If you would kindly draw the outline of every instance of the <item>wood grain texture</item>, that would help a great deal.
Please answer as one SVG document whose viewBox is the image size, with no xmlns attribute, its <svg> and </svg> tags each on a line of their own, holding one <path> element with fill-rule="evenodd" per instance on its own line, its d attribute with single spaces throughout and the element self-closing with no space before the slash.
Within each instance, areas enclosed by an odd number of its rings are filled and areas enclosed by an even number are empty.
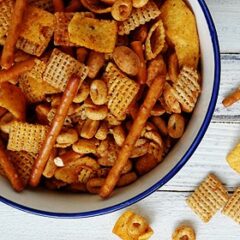
<svg viewBox="0 0 240 240">
<path fill-rule="evenodd" d="M 214 20 L 217 29 L 221 51 L 223 53 L 239 53 L 240 51 L 240 20 L 239 16 L 240 2 L 239 0 L 205 0 L 208 6 Z"/>
<path fill-rule="evenodd" d="M 1 231 L 1 239 L 6 240 L 13 240 L 17 239 L 30 240 L 41 240 L 45 239 L 50 240 L 64 240 L 68 239 L 75 240 L 116 240 L 120 239 L 111 233 L 114 223 L 123 211 L 122 210 L 108 215 L 85 219 L 80 219 L 76 220 L 72 219 L 64 220 L 53 219 L 40 217 L 21 212 L 4 205 L 1 208 Z M 172 232 L 178 224 L 189 224 L 193 226 L 196 231 L 198 240 L 239 240 L 239 226 L 229 219 L 219 213 L 207 224 L 202 223 L 186 205 L 185 200 L 190 193 L 159 192 L 153 194 L 140 202 L 132 206 L 130 209 L 146 217 L 150 223 L 155 232 L 151 240 L 170 240 Z"/>
<path fill-rule="evenodd" d="M 228 94 L 235 88 L 240 86 L 240 0 L 206 0 L 216 24 L 221 47 L 222 71 L 221 83 L 218 101 L 213 120 L 203 140 L 195 153 L 180 172 L 162 188 L 147 198 L 130 208 L 149 218 L 155 233 L 151 239 L 156 240 L 170 240 L 172 232 L 179 223 L 190 223 L 196 230 L 198 240 L 240 240 L 240 230 L 239 226 L 229 219 L 223 216 L 219 213 L 207 224 L 203 224 L 185 204 L 185 199 L 209 172 L 215 173 L 226 185 L 230 191 L 240 184 L 240 176 L 231 169 L 227 164 L 225 160 L 226 155 L 240 140 L 240 102 L 225 110 L 221 103 L 224 97 Z M 40 240 L 44 239 L 53 240 L 63 240 L 67 239 L 76 240 L 99 240 L 118 239 L 111 232 L 114 223 L 122 211 L 120 211 L 107 215 L 88 219 L 68 220 L 62 220 L 46 218 L 41 217 L 22 212 L 0 203 L 0 240 L 15 240 L 19 239 L 30 240 Z"/>
<path fill-rule="evenodd" d="M 196 151 L 187 163 L 179 173 L 171 180 L 164 186 L 159 191 L 192 191 L 210 171 L 214 173 L 227 185 L 229 191 L 232 191 L 236 186 L 240 185 L 240 175 L 234 172 L 228 165 L 225 159 L 227 154 L 240 140 L 240 124 L 238 123 L 229 124 L 223 123 L 211 123 L 209 128 L 201 143 Z"/>
<path fill-rule="evenodd" d="M 240 102 L 236 103 L 233 105 L 227 108 L 225 108 L 222 104 L 223 99 L 237 88 L 240 87 L 240 54 L 222 54 L 221 57 L 222 70 L 221 71 L 221 81 L 219 94 L 217 103 L 214 115 L 213 121 L 218 122 L 240 122 Z"/>
</svg>

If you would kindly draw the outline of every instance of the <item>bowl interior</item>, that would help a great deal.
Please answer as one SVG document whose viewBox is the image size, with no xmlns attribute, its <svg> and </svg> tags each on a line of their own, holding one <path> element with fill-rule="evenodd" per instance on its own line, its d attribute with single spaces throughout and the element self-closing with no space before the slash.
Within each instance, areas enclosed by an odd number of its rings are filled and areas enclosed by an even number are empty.
<svg viewBox="0 0 240 240">
<path fill-rule="evenodd" d="M 25 210 L 35 213 L 46 215 L 62 217 L 69 217 L 80 216 L 85 217 L 87 216 L 101 214 L 119 209 L 133 203 L 149 194 L 156 189 L 168 181 L 182 166 L 191 155 L 204 134 L 203 127 L 206 128 L 210 120 L 211 116 L 205 119 L 211 102 L 214 106 L 216 98 L 211 101 L 212 95 L 218 91 L 218 84 L 214 86 L 215 71 L 216 63 L 215 63 L 213 43 L 211 37 L 213 33 L 213 29 L 210 30 L 202 8 L 199 3 L 204 1 L 188 0 L 189 4 L 193 10 L 195 14 L 197 22 L 201 48 L 202 78 L 203 79 L 202 88 L 202 92 L 194 112 L 184 135 L 167 156 L 164 161 L 148 174 L 147 174 L 134 183 L 127 187 L 117 190 L 111 198 L 106 200 L 102 200 L 97 196 L 91 195 L 64 193 L 52 192 L 40 189 L 38 190 L 26 190 L 20 194 L 13 191 L 6 180 L 4 178 L 0 178 L 1 199 L 2 201 L 19 208 Z"/>
</svg>

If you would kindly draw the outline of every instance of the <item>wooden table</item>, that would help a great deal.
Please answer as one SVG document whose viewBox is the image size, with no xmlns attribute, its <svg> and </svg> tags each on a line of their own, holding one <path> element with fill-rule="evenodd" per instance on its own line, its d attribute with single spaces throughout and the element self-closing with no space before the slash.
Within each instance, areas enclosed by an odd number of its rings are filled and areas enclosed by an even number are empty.
<svg viewBox="0 0 240 240">
<path fill-rule="evenodd" d="M 223 109 L 221 102 L 224 96 L 240 85 L 240 0 L 206 0 L 216 24 L 220 41 L 222 64 L 222 75 L 220 92 L 217 107 L 211 124 L 202 142 L 193 156 L 181 171 L 165 186 L 147 198 L 130 208 L 148 217 L 155 233 L 152 239 L 166 240 L 170 240 L 173 229 L 180 223 L 187 223 L 191 225 L 195 228 L 198 240 L 240 240 L 240 227 L 231 220 L 223 216 L 219 213 L 207 224 L 202 223 L 192 212 L 186 205 L 185 199 L 206 175 L 210 172 L 216 173 L 219 177 L 226 185 L 230 191 L 240 184 L 240 176 L 230 169 L 225 160 L 225 156 L 234 145 L 240 141 L 240 104 L 236 104 L 228 109 Z M 63 240 L 68 239 L 72 240 L 99 239 L 97 240 L 118 239 L 111 232 L 114 223 L 122 211 L 103 216 L 88 219 L 68 220 L 60 220 L 41 217 L 25 213 L 0 203 L 0 240 L 40 240 L 44 239 L 51 240 Z"/>
</svg>

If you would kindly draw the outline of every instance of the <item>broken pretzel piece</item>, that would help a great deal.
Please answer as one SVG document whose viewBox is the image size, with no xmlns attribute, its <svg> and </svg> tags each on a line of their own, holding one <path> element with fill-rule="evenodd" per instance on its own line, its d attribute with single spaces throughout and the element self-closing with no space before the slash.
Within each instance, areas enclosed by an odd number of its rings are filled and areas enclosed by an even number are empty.
<svg viewBox="0 0 240 240">
<path fill-rule="evenodd" d="M 9 155 L 11 161 L 15 167 L 21 178 L 24 186 L 26 186 L 28 183 L 30 176 L 32 170 L 33 164 L 36 158 L 36 154 L 30 153 L 23 151 L 8 151 L 8 155 Z"/>
<path fill-rule="evenodd" d="M 7 153 L 4 149 L 2 145 L 0 143 L 0 164 L 3 170 L 3 171 L 10 182 L 13 188 L 14 189 L 19 192 L 23 190 L 24 186 L 21 178 L 19 173 L 18 173 L 10 159 L 10 158 L 7 154 Z"/>
<path fill-rule="evenodd" d="M 224 107 L 228 107 L 240 100 L 240 89 L 238 89 L 236 90 L 224 99 L 222 103 L 223 103 Z"/>
</svg>

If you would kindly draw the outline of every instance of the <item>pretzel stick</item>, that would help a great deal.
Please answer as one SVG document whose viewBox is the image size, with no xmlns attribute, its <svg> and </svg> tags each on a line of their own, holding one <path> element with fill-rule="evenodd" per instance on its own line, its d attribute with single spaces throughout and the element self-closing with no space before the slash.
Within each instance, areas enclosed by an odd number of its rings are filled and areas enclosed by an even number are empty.
<svg viewBox="0 0 240 240">
<path fill-rule="evenodd" d="M 0 146 L 0 164 L 2 167 L 13 188 L 17 191 L 19 192 L 23 190 L 24 186 L 22 181 L 20 177 L 10 160 L 8 156 L 3 147 L 4 146 Z"/>
<path fill-rule="evenodd" d="M 144 58 L 143 47 L 142 43 L 139 41 L 133 41 L 131 44 L 131 46 L 134 51 L 138 56 L 140 60 L 140 67 L 139 71 L 137 75 L 138 83 L 141 84 L 145 84 L 147 79 L 147 72 L 145 60 Z"/>
<path fill-rule="evenodd" d="M 74 12 L 78 10 L 82 5 L 80 1 L 81 0 L 71 0 L 71 1 L 67 7 L 65 8 L 65 12 Z"/>
<path fill-rule="evenodd" d="M 54 11 L 57 12 L 64 12 L 64 4 L 63 0 L 53 0 Z"/>
<path fill-rule="evenodd" d="M 149 89 L 146 97 L 144 101 L 139 110 L 138 114 L 134 120 L 128 135 L 121 149 L 118 154 L 118 159 L 116 160 L 114 165 L 110 171 L 107 177 L 105 182 L 100 191 L 100 196 L 103 198 L 107 198 L 112 192 L 117 183 L 120 178 L 120 175 L 128 160 L 131 154 L 133 148 L 136 142 L 139 138 L 148 118 L 153 107 L 162 93 L 166 77 L 166 75 L 158 75 L 153 81 Z"/>
<path fill-rule="evenodd" d="M 57 138 L 62 128 L 70 106 L 71 105 L 73 100 L 77 93 L 79 84 L 80 82 L 80 78 L 74 75 L 73 75 L 69 80 L 63 95 L 61 101 L 60 105 L 59 105 L 56 113 L 49 130 L 47 134 L 46 139 L 41 148 L 37 158 L 34 164 L 33 170 L 30 179 L 30 185 L 34 187 L 38 185 L 46 164 L 50 156 L 52 150 L 55 144 Z"/>
<path fill-rule="evenodd" d="M 224 99 L 222 103 L 223 103 L 224 107 L 228 107 L 235 103 L 236 102 L 240 100 L 240 89 L 238 89 L 236 90 Z"/>
<path fill-rule="evenodd" d="M 2 107 L 0 107 L 0 119 L 7 111 L 8 110 Z"/>
<path fill-rule="evenodd" d="M 15 84 L 18 82 L 17 77 L 23 73 L 32 69 L 35 63 L 35 59 L 33 58 L 31 58 L 31 59 L 14 64 L 10 69 L 0 71 L 0 83 L 8 81 L 14 84 Z M 14 82 L 12 81 L 14 78 Z"/>
<path fill-rule="evenodd" d="M 8 69 L 11 67 L 14 61 L 14 52 L 17 41 L 20 34 L 21 24 L 23 19 L 24 11 L 26 8 L 27 4 L 27 0 L 16 0 L 16 1 L 12 15 L 11 23 L 8 32 L 5 44 L 4 43 L 3 51 L 1 59 L 1 64 L 3 68 Z"/>
</svg>

